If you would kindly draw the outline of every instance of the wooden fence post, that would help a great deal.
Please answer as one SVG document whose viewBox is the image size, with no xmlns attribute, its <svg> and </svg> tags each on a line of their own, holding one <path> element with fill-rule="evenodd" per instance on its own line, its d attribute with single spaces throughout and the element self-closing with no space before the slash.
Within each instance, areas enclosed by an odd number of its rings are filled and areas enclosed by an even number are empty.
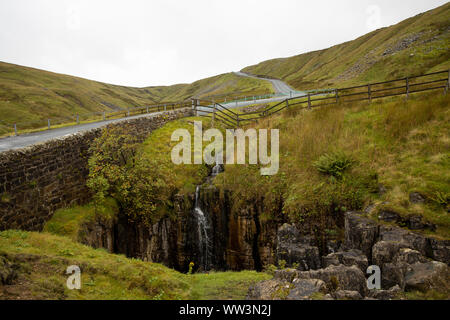
<svg viewBox="0 0 450 320">
<path fill-rule="evenodd" d="M 311 109 L 311 100 L 310 93 L 308 93 L 308 109 Z"/>
<path fill-rule="evenodd" d="M 213 108 L 212 123 L 213 128 L 214 126 L 216 111 L 216 104 L 217 103 L 213 102 Z"/>
<path fill-rule="evenodd" d="M 447 94 L 450 88 L 450 68 L 448 71 L 448 79 L 445 90 L 444 89 L 445 93 L 446 94 Z"/>
<path fill-rule="evenodd" d="M 79 124 L 80 123 L 79 120 L 79 116 L 77 113 L 76 118 L 76 123 Z"/>
<path fill-rule="evenodd" d="M 338 89 L 335 89 L 336 105 L 339 101 Z"/>
<path fill-rule="evenodd" d="M 14 126 L 15 136 L 18 136 L 17 127 L 17 126 L 15 123 Z"/>
<path fill-rule="evenodd" d="M 368 95 L 369 103 L 371 103 L 372 99 L 371 89 L 371 85 L 369 83 L 368 88 Z"/>
<path fill-rule="evenodd" d="M 409 90 L 410 92 L 409 83 L 409 78 L 406 78 L 406 97 L 408 100 L 409 96 Z"/>
<path fill-rule="evenodd" d="M 48 119 L 48 128 L 50 131 L 51 124 L 50 119 Z"/>
<path fill-rule="evenodd" d="M 195 116 L 198 116 L 198 108 L 199 100 L 197 99 L 195 99 Z"/>
<path fill-rule="evenodd" d="M 286 107 L 289 108 L 289 101 L 290 100 L 286 99 Z"/>
</svg>

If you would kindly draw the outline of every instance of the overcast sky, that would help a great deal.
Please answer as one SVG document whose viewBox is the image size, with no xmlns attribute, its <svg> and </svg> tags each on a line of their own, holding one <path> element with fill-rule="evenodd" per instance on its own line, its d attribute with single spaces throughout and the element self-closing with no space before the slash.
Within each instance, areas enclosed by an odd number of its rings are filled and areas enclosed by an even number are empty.
<svg viewBox="0 0 450 320">
<path fill-rule="evenodd" d="M 377 28 L 394 24 L 409 17 L 434 8 L 447 2 L 443 0 L 307 0 L 145 0 L 0 0 L 0 61 L 8 62 L 82 77 L 109 83 L 138 87 L 192 82 L 202 78 L 232 71 L 238 71 L 244 67 L 272 58 L 285 57 L 328 47 L 353 39 Z"/>
</svg>

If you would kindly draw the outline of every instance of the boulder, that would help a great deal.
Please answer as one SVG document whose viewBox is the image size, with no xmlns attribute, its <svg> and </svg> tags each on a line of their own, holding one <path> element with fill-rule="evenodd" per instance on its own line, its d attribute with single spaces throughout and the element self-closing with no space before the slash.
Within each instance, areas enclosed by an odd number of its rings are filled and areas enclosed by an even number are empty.
<svg viewBox="0 0 450 320">
<path fill-rule="evenodd" d="M 302 236 L 298 230 L 293 225 L 285 224 L 279 228 L 277 234 L 277 257 L 278 261 L 285 260 L 287 267 L 292 267 L 297 264 L 299 270 L 306 271 L 312 269 L 317 269 L 321 267 L 321 262 L 319 248 L 312 245 L 313 242 L 311 237 Z"/>
<path fill-rule="evenodd" d="M 338 265 L 352 266 L 354 265 L 358 267 L 363 273 L 366 273 L 368 266 L 368 260 L 366 256 L 361 251 L 356 249 L 352 249 L 352 250 L 344 252 L 339 252 L 330 254 L 322 258 L 323 262 L 323 266 L 326 267 L 333 265 L 337 266 Z"/>
<path fill-rule="evenodd" d="M 379 237 L 379 241 L 396 242 L 402 243 L 406 247 L 419 251 L 423 255 L 428 257 L 432 257 L 432 252 L 431 241 L 426 237 L 422 235 L 411 232 L 397 227 L 387 226 L 380 226 Z"/>
<path fill-rule="evenodd" d="M 386 263 L 389 263 L 393 261 L 395 256 L 399 251 L 400 249 L 408 247 L 406 246 L 408 245 L 402 242 L 392 241 L 379 241 L 373 246 L 372 251 L 372 263 L 381 267 Z"/>
<path fill-rule="evenodd" d="M 400 215 L 397 213 L 393 211 L 389 210 L 380 210 L 380 212 L 378 214 L 378 219 L 387 222 L 396 222 L 400 220 Z"/>
<path fill-rule="evenodd" d="M 333 294 L 333 297 L 337 300 L 362 300 L 363 298 L 359 292 L 357 291 L 339 290 Z"/>
<path fill-rule="evenodd" d="M 274 280 L 268 280 L 266 281 L 259 282 L 254 285 L 250 287 L 247 296 L 247 300 L 279 300 L 283 298 L 283 291 L 285 296 L 289 291 L 291 287 L 291 284 L 286 282 Z"/>
<path fill-rule="evenodd" d="M 374 221 L 362 216 L 362 214 L 355 212 L 347 212 L 345 216 L 345 240 L 344 249 L 358 249 L 362 251 L 367 257 L 371 257 L 372 253 L 372 247 L 377 240 L 378 236 L 378 225 Z"/>
<path fill-rule="evenodd" d="M 392 300 L 396 298 L 402 292 L 401 288 L 397 285 L 387 290 L 370 290 L 369 293 L 368 297 L 371 298 L 378 300 Z"/>
<path fill-rule="evenodd" d="M 294 279 L 298 277 L 299 271 L 295 269 L 284 269 L 282 270 L 276 270 L 274 274 L 274 279 L 279 281 L 292 282 L 293 282 Z"/>
<path fill-rule="evenodd" d="M 321 280 L 317 279 L 294 279 L 293 283 L 294 287 L 290 291 L 288 297 L 287 295 L 287 300 L 310 300 L 314 294 L 318 293 L 327 294 L 327 288 L 325 282 Z"/>
<path fill-rule="evenodd" d="M 323 269 L 306 271 L 298 272 L 297 279 L 319 279 L 325 282 L 329 290 L 332 291 L 340 290 L 357 291 L 363 296 L 365 296 L 367 289 L 366 279 L 364 273 L 356 266 L 346 266 L 342 265 L 336 266 L 333 265 Z"/>
<path fill-rule="evenodd" d="M 410 215 L 405 218 L 401 220 L 406 226 L 408 229 L 413 230 L 425 230 L 436 231 L 436 225 L 427 221 L 424 221 L 422 216 L 420 215 Z"/>
<path fill-rule="evenodd" d="M 413 192 L 409 194 L 409 201 L 414 204 L 423 203 L 426 201 L 426 197 L 418 192 Z"/>
<path fill-rule="evenodd" d="M 386 290 L 393 287 L 398 285 L 403 291 L 405 285 L 405 279 L 404 281 L 406 270 L 407 272 L 408 265 L 404 263 L 385 263 L 381 269 L 381 287 Z"/>
<path fill-rule="evenodd" d="M 410 291 L 418 290 L 424 292 L 433 289 L 442 289 L 442 287 L 448 286 L 448 282 L 450 275 L 449 267 L 445 263 L 434 261 L 424 263 L 417 263 L 412 265 L 408 267 L 405 276 L 405 290 Z"/>
<path fill-rule="evenodd" d="M 414 250 L 407 248 L 401 248 L 395 256 L 393 260 L 396 263 L 403 263 L 411 265 L 419 262 L 423 263 L 427 262 L 427 258 L 422 255 L 421 253 L 416 250 Z"/>
<path fill-rule="evenodd" d="M 445 263 L 450 266 L 450 240 L 442 240 L 430 239 L 431 249 L 432 253 L 431 258 L 438 261 Z"/>
</svg>

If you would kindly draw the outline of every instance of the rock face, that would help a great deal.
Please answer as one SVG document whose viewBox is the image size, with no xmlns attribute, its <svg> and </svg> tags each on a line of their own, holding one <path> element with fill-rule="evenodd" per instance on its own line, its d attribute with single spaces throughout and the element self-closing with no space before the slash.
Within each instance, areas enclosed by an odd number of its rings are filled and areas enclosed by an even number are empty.
<svg viewBox="0 0 450 320">
<path fill-rule="evenodd" d="M 361 251 L 356 249 L 351 250 L 346 252 L 339 252 L 330 254 L 322 258 L 323 262 L 323 267 L 325 268 L 329 266 L 333 265 L 337 266 L 341 264 L 347 266 L 357 266 L 364 274 L 368 267 L 368 260 L 366 256 Z"/>
<path fill-rule="evenodd" d="M 450 291 L 448 281 L 450 277 L 449 258 L 449 241 L 441 241 L 396 227 L 380 225 L 357 212 L 348 212 L 345 217 L 345 241 L 343 247 L 336 251 L 322 257 L 322 263 L 321 268 L 307 270 L 287 269 L 277 270 L 271 283 L 272 287 L 278 289 L 283 288 L 281 298 L 299 300 L 318 298 L 323 299 L 352 300 L 368 299 L 387 300 L 402 298 L 402 291 L 426 291 L 432 289 L 446 292 Z M 278 231 L 278 249 L 290 249 L 281 257 L 288 257 L 290 262 L 295 260 L 300 261 L 305 258 L 298 254 L 300 248 L 311 246 L 308 237 L 302 236 L 294 226 L 284 225 Z M 367 285 L 366 274 L 369 265 L 377 265 L 381 270 L 381 290 L 369 290 Z M 262 298 L 262 295 L 253 295 L 254 299 Z"/>
<path fill-rule="evenodd" d="M 149 226 L 138 222 L 131 222 L 122 215 L 117 219 L 112 221 L 105 221 L 97 220 L 81 227 L 79 239 L 82 243 L 98 248 L 105 248 L 112 252 L 119 253 L 146 261 L 162 263 L 172 268 L 185 272 L 189 269 L 189 264 L 194 261 L 194 271 L 204 270 L 204 266 L 200 265 L 203 257 L 199 247 L 198 223 L 193 212 L 195 200 L 193 195 L 183 197 L 179 196 L 175 199 L 174 218 L 167 217 Z M 274 264 L 276 260 L 277 228 L 281 223 L 277 221 L 270 221 L 260 222 L 259 217 L 263 209 L 258 203 L 249 204 L 236 211 L 232 210 L 228 193 L 221 196 L 219 191 L 213 187 L 201 188 L 199 203 L 205 214 L 208 224 L 207 235 L 209 240 L 208 269 L 221 270 L 262 270 L 264 265 Z"/>
<path fill-rule="evenodd" d="M 313 241 L 310 237 L 301 236 L 297 228 L 288 224 L 285 224 L 279 228 L 277 234 L 277 245 L 276 252 L 278 261 L 285 260 L 287 267 L 293 267 L 294 264 L 298 265 L 297 269 L 304 271 L 315 269 L 319 269 L 321 266 L 321 261 L 318 247 L 312 245 Z"/>
<path fill-rule="evenodd" d="M 344 247 L 350 249 L 359 249 L 368 257 L 372 257 L 372 248 L 378 238 L 379 232 L 379 228 L 377 224 L 373 221 L 367 218 L 363 217 L 360 213 L 352 212 L 348 212 L 345 217 L 345 240 Z"/>
</svg>

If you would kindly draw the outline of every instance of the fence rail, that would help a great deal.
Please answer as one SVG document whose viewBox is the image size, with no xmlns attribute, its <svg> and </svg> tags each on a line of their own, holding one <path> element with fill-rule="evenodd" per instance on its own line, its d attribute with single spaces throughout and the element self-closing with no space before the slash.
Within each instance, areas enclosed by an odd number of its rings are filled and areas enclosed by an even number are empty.
<svg viewBox="0 0 450 320">
<path fill-rule="evenodd" d="M 286 109 L 296 106 L 301 106 L 305 109 L 310 109 L 323 106 L 331 105 L 343 102 L 371 101 L 377 99 L 395 96 L 404 95 L 408 98 L 410 94 L 433 90 L 443 90 L 447 94 L 450 84 L 450 70 L 420 75 L 350 87 L 344 88 L 323 90 L 313 93 L 308 93 L 304 95 L 288 98 L 272 106 L 264 108 L 263 110 L 243 113 L 238 113 L 214 101 L 193 99 L 193 103 L 197 116 L 207 117 L 213 121 L 217 120 L 230 127 L 238 127 L 243 124 L 261 119 L 278 113 Z"/>
<path fill-rule="evenodd" d="M 138 115 L 149 114 L 157 112 L 167 111 L 180 109 L 192 106 L 190 101 L 183 101 L 185 102 L 171 103 L 166 103 L 141 107 L 136 107 L 125 109 L 108 111 L 79 114 L 75 114 L 67 117 L 49 118 L 45 120 L 40 119 L 40 120 L 24 122 L 10 123 L 0 120 L 0 126 L 8 128 L 11 133 L 18 135 L 20 130 L 24 132 L 42 129 L 48 129 L 65 126 L 73 125 L 77 125 L 84 123 L 103 121 L 130 117 Z"/>
<path fill-rule="evenodd" d="M 249 122 L 258 120 L 280 112 L 287 108 L 298 107 L 311 109 L 316 107 L 332 105 L 341 102 L 371 101 L 377 99 L 401 95 L 409 96 L 410 94 L 432 90 L 444 89 L 448 93 L 450 80 L 450 70 L 442 71 L 396 79 L 344 88 L 307 91 L 307 94 L 297 91 L 284 94 L 272 94 L 260 96 L 254 96 L 239 98 L 225 99 L 221 102 L 204 99 L 192 99 L 188 101 L 173 103 L 163 103 L 155 105 L 110 111 L 76 114 L 70 117 L 49 118 L 45 122 L 41 120 L 30 122 L 10 123 L 0 120 L 0 127 L 7 128 L 8 132 L 18 134 L 19 130 L 51 129 L 59 126 L 74 125 L 88 122 L 103 121 L 120 118 L 125 118 L 138 115 L 179 109 L 189 107 L 195 109 L 197 115 L 219 121 L 230 127 L 238 127 Z M 227 102 L 236 102 L 249 101 L 255 101 L 274 97 L 277 96 L 290 96 L 274 105 L 258 111 L 238 113 L 220 103 Z"/>
</svg>

